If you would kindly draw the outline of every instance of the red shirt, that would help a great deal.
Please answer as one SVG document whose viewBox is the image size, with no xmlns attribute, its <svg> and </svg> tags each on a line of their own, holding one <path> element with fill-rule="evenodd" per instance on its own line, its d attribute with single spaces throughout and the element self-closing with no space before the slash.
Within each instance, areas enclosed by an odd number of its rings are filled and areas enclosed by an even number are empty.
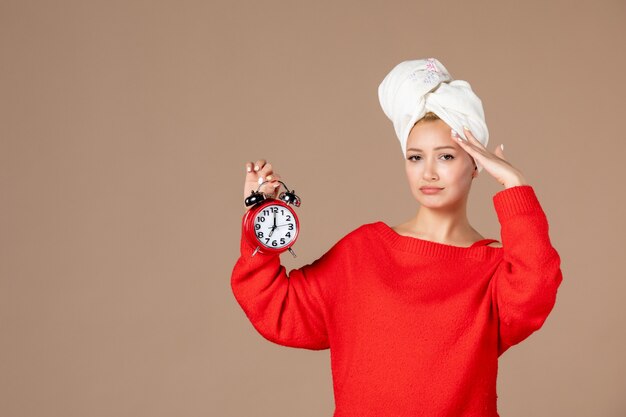
<svg viewBox="0 0 626 417">
<path fill-rule="evenodd" d="M 531 185 L 520 185 L 501 190 L 492 197 L 501 228 L 502 248 L 487 246 L 494 239 L 484 239 L 469 247 L 453 246 L 398 234 L 382 221 L 364 224 L 344 236 L 316 261 L 287 273 L 278 255 L 258 253 L 251 258 L 254 248 L 242 236 L 239 257 L 232 272 L 231 285 L 235 298 L 256 330 L 265 338 L 280 345 L 316 350 L 330 349 L 335 405 L 334 417 L 403 416 L 498 417 L 496 383 L 499 356 L 510 347 L 522 341 L 541 327 L 555 304 L 557 290 L 562 280 L 559 255 L 550 242 L 547 219 Z"/>
</svg>

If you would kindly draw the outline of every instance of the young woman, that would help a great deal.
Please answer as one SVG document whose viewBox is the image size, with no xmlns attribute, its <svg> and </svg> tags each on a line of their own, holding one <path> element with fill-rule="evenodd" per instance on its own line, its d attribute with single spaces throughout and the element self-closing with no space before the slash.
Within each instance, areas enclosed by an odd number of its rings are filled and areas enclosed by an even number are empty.
<svg viewBox="0 0 626 417">
<path fill-rule="evenodd" d="M 235 297 L 256 330 L 268 340 L 286 346 L 317 350 L 330 348 L 335 402 L 334 417 L 355 416 L 463 416 L 498 417 L 496 386 L 498 356 L 540 328 L 555 305 L 557 290 L 562 280 L 559 255 L 550 242 L 547 219 L 533 190 L 519 170 L 506 161 L 501 146 L 492 153 L 467 129 L 460 135 L 433 112 L 427 111 L 404 132 L 403 154 L 409 188 L 420 205 L 415 216 L 398 226 L 389 226 L 382 221 L 364 224 L 349 232 L 315 262 L 287 272 L 278 255 L 252 254 L 254 249 L 242 236 L 239 257 L 232 272 L 231 285 Z M 465 209 L 472 182 L 482 168 L 505 187 L 492 197 L 501 228 L 502 243 L 484 237 L 469 224 Z M 246 163 L 244 198 L 263 181 L 269 181 L 260 190 L 276 197 L 279 175 L 266 159 Z"/>
</svg>

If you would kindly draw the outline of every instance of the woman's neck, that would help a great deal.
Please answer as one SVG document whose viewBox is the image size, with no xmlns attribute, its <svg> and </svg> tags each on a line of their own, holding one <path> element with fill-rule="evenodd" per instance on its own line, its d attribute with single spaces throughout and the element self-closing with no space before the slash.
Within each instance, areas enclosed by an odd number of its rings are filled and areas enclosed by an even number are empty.
<svg viewBox="0 0 626 417">
<path fill-rule="evenodd" d="M 414 217 L 410 219 L 406 222 L 394 228 L 399 233 L 431 241 L 464 245 L 484 238 L 481 234 L 472 227 L 467 218 L 466 212 L 464 208 L 454 211 L 446 211 L 430 209 L 422 206 Z"/>
</svg>

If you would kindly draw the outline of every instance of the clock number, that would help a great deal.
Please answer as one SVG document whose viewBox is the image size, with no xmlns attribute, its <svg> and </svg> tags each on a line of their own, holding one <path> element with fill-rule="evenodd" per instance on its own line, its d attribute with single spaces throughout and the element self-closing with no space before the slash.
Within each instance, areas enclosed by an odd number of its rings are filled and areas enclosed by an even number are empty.
<svg viewBox="0 0 626 417">
<path fill-rule="evenodd" d="M 254 232 L 259 241 L 264 243 L 265 246 L 272 247 L 284 247 L 292 241 L 296 224 L 294 215 L 290 210 L 280 206 L 271 206 L 265 208 L 257 214 L 254 224 Z M 286 229 L 273 229 L 278 232 L 281 230 L 285 233 L 278 233 L 274 233 L 274 240 L 269 232 L 274 228 L 272 226 L 277 220 L 281 223 L 276 226 L 287 226 Z"/>
</svg>

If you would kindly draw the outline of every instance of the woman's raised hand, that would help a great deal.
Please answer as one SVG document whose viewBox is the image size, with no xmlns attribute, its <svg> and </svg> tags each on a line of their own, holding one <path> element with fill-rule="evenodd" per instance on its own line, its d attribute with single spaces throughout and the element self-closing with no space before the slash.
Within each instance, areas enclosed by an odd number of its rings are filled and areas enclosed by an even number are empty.
<svg viewBox="0 0 626 417">
<path fill-rule="evenodd" d="M 274 171 L 272 165 L 264 159 L 260 159 L 255 162 L 246 162 L 246 174 L 244 186 L 244 199 L 250 196 L 252 190 L 256 191 L 259 187 L 259 184 L 265 181 L 270 181 L 269 183 L 265 183 L 259 190 L 270 197 L 277 198 L 279 192 L 278 188 L 282 184 L 278 181 L 281 177 Z M 250 209 L 244 205 L 246 209 Z"/>
<path fill-rule="evenodd" d="M 466 151 L 483 166 L 483 168 L 499 182 L 507 188 L 518 185 L 528 184 L 526 180 L 521 172 L 510 164 L 505 158 L 502 147 L 499 145 L 493 153 L 487 150 L 487 148 L 478 141 L 468 128 L 465 128 L 465 134 L 470 140 L 466 141 L 452 129 L 451 132 L 453 139 L 455 139 L 461 144 L 462 148 Z"/>
</svg>

